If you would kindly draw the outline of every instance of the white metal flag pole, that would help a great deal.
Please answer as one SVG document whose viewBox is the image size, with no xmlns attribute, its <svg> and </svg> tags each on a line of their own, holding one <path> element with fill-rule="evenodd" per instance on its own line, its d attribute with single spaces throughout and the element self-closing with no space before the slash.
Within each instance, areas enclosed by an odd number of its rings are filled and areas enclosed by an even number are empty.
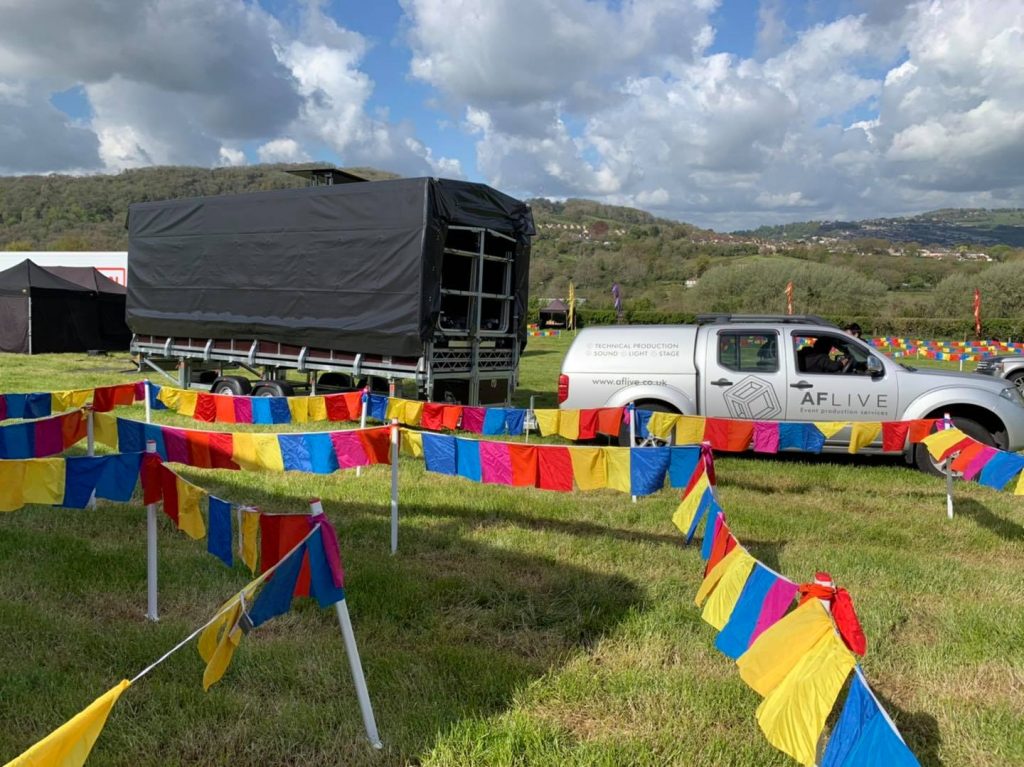
<svg viewBox="0 0 1024 767">
<path fill-rule="evenodd" d="M 954 516 L 953 491 L 953 478 L 951 465 L 952 461 L 952 455 L 946 458 L 944 466 L 946 475 L 947 503 L 947 518 L 952 520 Z M 944 428 L 949 429 L 953 428 L 953 422 L 948 413 L 944 413 Z"/>
<path fill-rule="evenodd" d="M 382 749 L 383 745 L 380 739 L 357 647 L 346 600 L 342 599 L 335 603 L 335 607 L 356 692 L 367 736 L 375 749 Z M 320 499 L 310 499 L 311 514 L 314 518 L 324 513 Z"/>
<path fill-rule="evenodd" d="M 635 425 L 636 421 L 636 411 L 634 403 L 630 402 L 627 406 L 629 417 L 629 422 L 630 450 L 635 446 L 636 438 L 636 429 Z M 632 502 L 637 503 L 637 495 L 632 495 Z"/>
<path fill-rule="evenodd" d="M 398 546 L 398 482 L 399 460 L 399 442 L 400 434 L 398 418 L 394 418 L 391 423 L 391 495 L 390 499 L 391 521 L 391 553 L 396 554 Z"/>
<path fill-rule="evenodd" d="M 94 412 L 91 405 L 85 408 L 87 424 L 87 456 L 95 456 L 95 431 Z M 91 494 L 88 504 L 88 508 L 93 509 L 96 507 L 96 495 L 94 489 Z"/>
<path fill-rule="evenodd" d="M 144 379 L 144 395 L 145 417 L 145 423 L 152 423 L 150 393 L 150 383 L 149 379 Z"/>
<path fill-rule="evenodd" d="M 369 387 L 364 387 L 362 394 L 361 402 L 360 429 L 366 429 L 367 411 L 369 404 Z M 356 466 L 356 476 L 360 477 L 362 473 L 362 466 Z"/>
<path fill-rule="evenodd" d="M 156 502 L 146 505 L 147 517 L 147 610 L 146 617 L 152 621 L 158 621 L 157 588 L 157 507 Z M 146 454 L 156 454 L 156 442 L 152 440 L 146 440 Z"/>
</svg>

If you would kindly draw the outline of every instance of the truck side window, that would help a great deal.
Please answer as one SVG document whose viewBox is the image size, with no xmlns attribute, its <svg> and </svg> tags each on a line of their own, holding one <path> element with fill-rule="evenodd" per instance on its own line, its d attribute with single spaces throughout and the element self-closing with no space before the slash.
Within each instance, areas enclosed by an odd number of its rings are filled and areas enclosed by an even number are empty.
<svg viewBox="0 0 1024 767">
<path fill-rule="evenodd" d="M 748 333 L 727 331 L 718 333 L 718 363 L 721 367 L 738 372 L 775 372 L 779 370 L 778 353 L 778 338 L 775 332 Z"/>
</svg>

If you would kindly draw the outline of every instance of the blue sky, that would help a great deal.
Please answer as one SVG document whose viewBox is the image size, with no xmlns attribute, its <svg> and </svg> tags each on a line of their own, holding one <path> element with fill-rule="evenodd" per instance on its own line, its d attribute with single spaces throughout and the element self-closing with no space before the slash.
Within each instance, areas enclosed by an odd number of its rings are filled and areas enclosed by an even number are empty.
<svg viewBox="0 0 1024 767">
<path fill-rule="evenodd" d="M 900 215 L 943 206 L 1020 207 L 1024 196 L 1024 0 L 805 0 L 375 0 L 114 0 L 101 4 L 67 0 L 10 0 L 0 30 L 0 173 L 95 173 L 156 164 L 218 165 L 319 160 L 346 166 L 371 166 L 405 175 L 441 175 L 483 181 L 518 196 L 585 197 L 720 229 L 796 220 Z"/>
</svg>

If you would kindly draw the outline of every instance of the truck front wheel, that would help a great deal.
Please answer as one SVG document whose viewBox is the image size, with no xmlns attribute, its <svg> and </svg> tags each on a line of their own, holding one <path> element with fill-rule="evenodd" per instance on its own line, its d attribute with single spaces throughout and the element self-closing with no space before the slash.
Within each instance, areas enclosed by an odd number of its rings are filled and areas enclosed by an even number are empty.
<svg viewBox="0 0 1024 767">
<path fill-rule="evenodd" d="M 643 410 L 655 412 L 678 413 L 678 410 L 671 406 L 661 402 L 638 402 L 636 405 L 637 410 Z M 633 446 L 661 446 L 674 444 L 674 435 L 671 435 L 667 441 L 663 441 L 657 438 L 649 436 L 645 438 L 637 434 Z M 619 446 L 627 447 L 630 446 L 630 427 L 628 423 L 623 423 L 620 428 L 619 439 Z"/>
<path fill-rule="evenodd" d="M 982 425 L 975 421 L 967 418 L 952 416 L 953 425 L 970 437 L 985 445 L 992 447 L 998 447 L 996 440 Z M 936 476 L 945 476 L 944 462 L 934 460 L 925 445 L 918 444 L 914 446 L 915 465 L 923 472 Z M 960 476 L 959 473 L 954 472 L 954 476 Z"/>
</svg>

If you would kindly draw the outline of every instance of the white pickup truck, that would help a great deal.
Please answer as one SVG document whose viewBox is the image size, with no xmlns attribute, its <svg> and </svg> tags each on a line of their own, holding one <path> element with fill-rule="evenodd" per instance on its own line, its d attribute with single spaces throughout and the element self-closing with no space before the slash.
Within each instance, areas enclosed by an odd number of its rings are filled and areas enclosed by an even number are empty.
<svg viewBox="0 0 1024 767">
<path fill-rule="evenodd" d="M 614 326 L 586 328 L 577 335 L 564 360 L 557 390 L 560 407 L 568 409 L 622 406 L 631 402 L 643 409 L 728 418 L 787 421 L 890 421 L 940 417 L 948 413 L 959 428 L 983 443 L 1009 450 L 1024 449 L 1024 397 L 1012 383 L 986 376 L 915 368 L 895 362 L 821 318 L 805 316 L 704 315 L 693 325 L 663 326 Z M 923 447 L 906 446 L 905 456 L 927 472 L 939 470 Z M 825 451 L 845 450 L 848 446 L 849 428 L 826 441 Z M 881 452 L 880 440 L 866 451 Z"/>
</svg>

